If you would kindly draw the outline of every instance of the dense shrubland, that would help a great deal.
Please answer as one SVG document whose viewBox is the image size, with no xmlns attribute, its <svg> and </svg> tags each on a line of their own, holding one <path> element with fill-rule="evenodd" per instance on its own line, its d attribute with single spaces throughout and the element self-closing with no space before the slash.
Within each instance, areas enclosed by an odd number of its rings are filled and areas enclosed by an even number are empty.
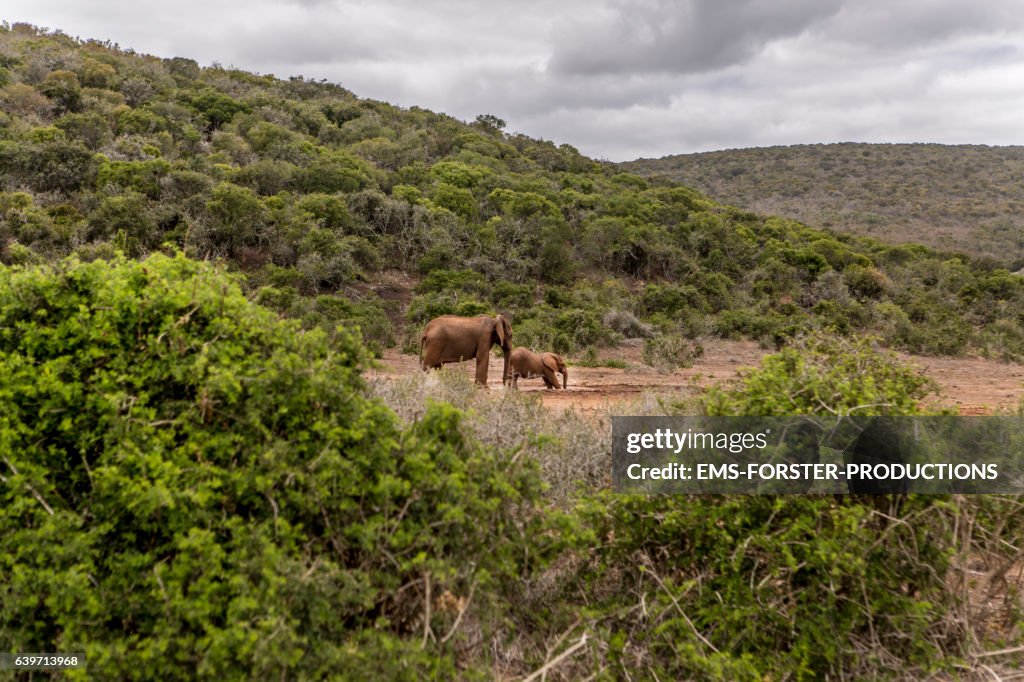
<svg viewBox="0 0 1024 682">
<path fill-rule="evenodd" d="M 119 251 L 136 258 L 170 243 L 194 258 L 222 258 L 247 277 L 245 286 L 269 306 L 312 327 L 359 326 L 375 350 L 403 342 L 403 327 L 416 327 L 434 314 L 502 311 L 513 315 L 519 343 L 576 355 L 627 336 L 748 337 L 779 346 L 805 330 L 829 329 L 841 334 L 872 330 L 888 345 L 920 353 L 957 354 L 973 349 L 1016 358 L 1024 351 L 1024 283 L 991 263 L 914 246 L 893 246 L 722 206 L 674 182 L 645 179 L 581 156 L 574 148 L 504 132 L 502 120 L 487 115 L 470 124 L 414 107 L 408 110 L 357 97 L 340 86 L 297 78 L 285 80 L 216 66 L 205 68 L 186 58 L 159 59 L 18 25 L 0 29 L 0 261 L 10 264 L 42 262 L 76 252 L 84 259 L 107 258 Z M 384 302 L 376 293 L 388 269 L 424 278 L 407 310 Z"/>
<path fill-rule="evenodd" d="M 377 349 L 407 340 L 402 331 L 442 312 L 512 312 L 517 343 L 590 356 L 595 345 L 644 337 L 652 364 L 684 364 L 699 352 L 698 335 L 746 336 L 788 346 L 732 386 L 683 402 L 650 399 L 630 412 L 789 413 L 864 406 L 899 415 L 915 411 L 929 384 L 868 346 L 834 337 L 874 329 L 889 345 L 952 354 L 974 346 L 1013 356 L 1021 350 L 1020 283 L 1003 270 L 918 247 L 891 247 L 719 206 L 689 189 L 628 175 L 546 142 L 505 134 L 493 115 L 467 125 L 441 115 L 359 99 L 338 86 L 147 57 L 18 26 L 0 31 L 0 259 L 0 651 L 85 651 L 91 667 L 75 679 L 494 679 L 546 671 L 546 679 L 863 679 L 979 667 L 974 654 L 1020 641 L 1019 596 L 1006 572 L 1021 542 L 1020 501 L 1000 497 L 879 499 L 616 496 L 606 492 L 607 425 L 545 411 L 534 396 L 476 391 L 462 375 L 445 372 L 370 385 L 361 377 L 369 355 L 351 328 Z M 385 294 L 394 268 L 417 277 L 408 306 Z"/>
</svg>

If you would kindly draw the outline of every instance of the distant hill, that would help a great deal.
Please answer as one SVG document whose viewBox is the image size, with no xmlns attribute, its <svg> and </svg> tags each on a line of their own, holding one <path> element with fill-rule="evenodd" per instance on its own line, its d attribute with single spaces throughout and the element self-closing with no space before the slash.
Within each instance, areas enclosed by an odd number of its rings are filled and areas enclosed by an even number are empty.
<svg viewBox="0 0 1024 682">
<path fill-rule="evenodd" d="M 706 192 L 716 200 L 749 210 L 792 218 L 810 225 L 875 237 L 890 242 L 917 242 L 935 247 L 994 257 L 1016 269 L 1024 265 L 1024 146 L 998 147 L 971 145 L 841 143 L 742 149 L 641 159 L 619 165 L 644 176 L 665 176 Z"/>
</svg>

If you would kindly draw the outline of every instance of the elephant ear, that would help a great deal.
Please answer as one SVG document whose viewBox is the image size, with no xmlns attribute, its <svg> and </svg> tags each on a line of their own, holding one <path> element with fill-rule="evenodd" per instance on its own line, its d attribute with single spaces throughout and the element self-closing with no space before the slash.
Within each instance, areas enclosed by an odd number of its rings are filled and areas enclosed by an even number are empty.
<svg viewBox="0 0 1024 682">
<path fill-rule="evenodd" d="M 559 370 L 558 362 L 555 355 L 549 353 L 542 356 L 542 363 L 549 369 L 553 372 L 558 372 Z"/>
<path fill-rule="evenodd" d="M 506 337 L 506 327 L 507 323 L 501 314 L 496 317 L 496 329 L 501 347 L 505 347 L 507 342 Z"/>
</svg>

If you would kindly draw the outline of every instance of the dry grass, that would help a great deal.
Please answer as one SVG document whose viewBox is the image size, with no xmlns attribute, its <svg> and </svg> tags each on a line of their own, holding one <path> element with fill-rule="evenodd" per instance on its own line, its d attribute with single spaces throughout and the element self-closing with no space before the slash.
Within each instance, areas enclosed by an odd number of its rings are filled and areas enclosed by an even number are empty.
<svg viewBox="0 0 1024 682">
<path fill-rule="evenodd" d="M 475 386 L 468 374 L 458 368 L 446 367 L 430 373 L 417 372 L 397 378 L 370 378 L 371 393 L 382 399 L 406 424 L 422 417 L 430 400 L 446 402 L 466 412 L 465 426 L 473 437 L 488 447 L 506 450 L 521 449 L 539 463 L 552 501 L 565 506 L 578 491 L 592 491 L 610 485 L 611 457 L 611 417 L 618 415 L 668 415 L 662 397 L 653 392 L 644 392 L 635 400 L 612 403 L 604 414 L 587 413 L 570 408 L 560 411 L 544 408 L 540 392 L 522 392 L 502 389 L 484 390 Z"/>
<path fill-rule="evenodd" d="M 422 417 L 430 400 L 447 402 L 466 412 L 465 426 L 472 436 L 487 447 L 510 451 L 520 449 L 536 459 L 540 465 L 553 502 L 565 504 L 578 489 L 592 490 L 606 484 L 611 462 L 607 427 L 586 419 L 573 410 L 556 413 L 543 407 L 540 395 L 507 390 L 485 390 L 477 388 L 464 372 L 446 368 L 435 372 L 417 373 L 396 379 L 371 379 L 371 391 L 408 423 Z"/>
</svg>

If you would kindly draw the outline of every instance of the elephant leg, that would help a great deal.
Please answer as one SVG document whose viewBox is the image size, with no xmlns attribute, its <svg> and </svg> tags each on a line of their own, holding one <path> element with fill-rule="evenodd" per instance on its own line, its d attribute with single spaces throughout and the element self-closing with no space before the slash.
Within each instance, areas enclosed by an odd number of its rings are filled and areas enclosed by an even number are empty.
<svg viewBox="0 0 1024 682">
<path fill-rule="evenodd" d="M 480 353 L 478 351 L 475 378 L 475 382 L 480 385 L 486 387 L 488 374 L 489 354 L 488 352 Z"/>
<path fill-rule="evenodd" d="M 511 380 L 511 385 L 514 390 L 518 390 L 518 386 L 517 384 L 519 376 L 517 373 L 513 372 Z"/>
<path fill-rule="evenodd" d="M 547 368 L 545 368 L 543 374 L 544 381 L 547 389 L 557 389 L 561 388 L 557 377 L 554 372 Z"/>
</svg>

